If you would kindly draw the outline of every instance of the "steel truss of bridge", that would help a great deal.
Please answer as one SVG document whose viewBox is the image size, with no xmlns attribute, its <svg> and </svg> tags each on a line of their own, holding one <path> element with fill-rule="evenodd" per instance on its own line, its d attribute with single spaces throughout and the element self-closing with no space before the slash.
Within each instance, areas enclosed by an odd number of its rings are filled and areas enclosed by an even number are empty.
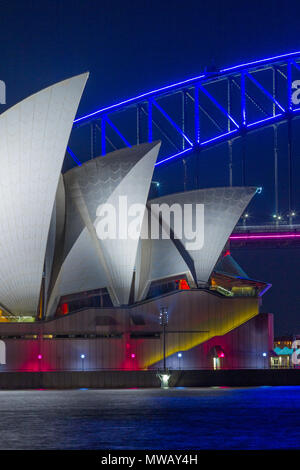
<svg viewBox="0 0 300 470">
<path fill-rule="evenodd" d="M 300 51 L 250 62 L 219 70 L 214 69 L 208 70 L 196 77 L 166 86 L 157 89 L 106 107 L 75 119 L 69 153 L 80 166 L 80 156 L 73 146 L 77 133 L 83 133 L 89 144 L 90 159 L 116 149 L 158 139 L 162 141 L 160 157 L 156 167 L 181 159 L 185 160 L 188 155 L 223 142 L 228 142 L 228 184 L 233 185 L 232 146 L 234 139 L 241 138 L 244 143 L 247 134 L 265 127 L 272 126 L 274 130 L 274 211 L 276 216 L 279 212 L 278 182 L 280 175 L 278 168 L 278 126 L 282 123 L 288 123 L 287 167 L 288 177 L 288 209 L 289 223 L 292 223 L 292 215 L 296 208 L 296 203 L 293 199 L 292 121 L 300 115 Z M 241 151 L 242 169 L 242 183 L 245 184 L 245 149 Z"/>
</svg>

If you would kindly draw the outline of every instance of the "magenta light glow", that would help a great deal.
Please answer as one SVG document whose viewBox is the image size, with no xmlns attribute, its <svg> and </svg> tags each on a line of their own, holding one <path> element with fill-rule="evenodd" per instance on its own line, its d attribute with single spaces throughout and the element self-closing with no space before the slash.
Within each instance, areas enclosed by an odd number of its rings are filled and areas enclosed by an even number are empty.
<svg viewBox="0 0 300 470">
<path fill-rule="evenodd" d="M 289 239 L 294 239 L 299 238 L 300 240 L 300 233 L 292 232 L 284 232 L 282 233 L 278 232 L 276 233 L 264 233 L 242 234 L 234 234 L 230 236 L 230 240 L 269 240 L 276 239 L 280 240 Z"/>
<path fill-rule="evenodd" d="M 40 354 L 37 356 L 38 360 L 41 360 L 42 359 L 42 355 Z"/>
</svg>

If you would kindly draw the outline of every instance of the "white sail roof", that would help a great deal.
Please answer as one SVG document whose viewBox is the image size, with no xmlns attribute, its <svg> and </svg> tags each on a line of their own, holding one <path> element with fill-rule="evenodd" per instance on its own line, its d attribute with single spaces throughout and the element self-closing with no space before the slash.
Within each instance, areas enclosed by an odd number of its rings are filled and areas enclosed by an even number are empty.
<svg viewBox="0 0 300 470">
<path fill-rule="evenodd" d="M 0 115 L 0 163 L 1 167 L 0 178 L 0 223 L 1 227 L 0 238 L 0 303 L 11 312 L 17 314 L 35 314 L 38 306 L 46 247 L 51 217 L 59 178 L 69 137 L 77 109 L 88 75 L 85 73 L 60 82 L 29 97 Z"/>
<path fill-rule="evenodd" d="M 201 285 L 207 283 L 213 269 L 226 243 L 236 224 L 255 193 L 256 187 L 219 187 L 215 188 L 202 189 L 169 195 L 149 201 L 148 207 L 152 206 L 152 211 L 157 212 L 156 205 L 166 204 L 170 207 L 174 204 L 178 204 L 182 210 L 184 224 L 181 238 L 177 232 L 178 230 L 174 223 L 175 218 L 171 217 L 170 221 L 162 219 L 162 223 L 165 224 L 165 229 L 168 225 L 176 238 L 177 235 L 179 239 L 173 239 L 173 242 L 188 266 L 196 284 Z M 203 245 L 195 249 L 189 248 L 193 245 L 186 235 L 184 228 L 188 228 L 190 232 L 196 230 L 195 221 L 195 208 L 197 204 L 203 205 L 204 215 L 203 226 L 197 228 L 198 232 L 203 230 Z M 173 256 L 169 248 L 169 260 L 164 263 L 165 266 L 170 266 L 169 276 L 177 273 L 170 272 L 174 270 L 172 261 Z M 185 211 L 186 205 L 192 205 L 193 211 Z M 167 243 L 165 247 L 171 247 Z"/>
<path fill-rule="evenodd" d="M 80 167 L 75 168 L 66 173 L 64 177 L 67 204 L 64 260 L 49 302 L 48 315 L 52 313 L 59 297 L 75 292 L 103 287 L 107 287 L 114 305 L 128 304 L 137 253 L 139 239 L 133 240 L 129 238 L 121 239 L 99 239 L 96 233 L 97 209 L 102 203 L 110 204 L 116 208 L 117 219 L 119 219 L 118 207 L 120 197 L 126 197 L 128 208 L 134 204 L 140 204 L 145 209 L 154 168 L 160 146 L 159 142 L 143 144 L 129 148 L 122 149 L 108 154 L 104 157 L 98 157 L 85 163 Z"/>
</svg>

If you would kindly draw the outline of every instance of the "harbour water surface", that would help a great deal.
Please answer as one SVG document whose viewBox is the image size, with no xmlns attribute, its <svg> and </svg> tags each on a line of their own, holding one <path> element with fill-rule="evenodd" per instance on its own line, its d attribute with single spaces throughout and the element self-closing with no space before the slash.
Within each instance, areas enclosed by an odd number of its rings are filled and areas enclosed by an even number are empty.
<svg viewBox="0 0 300 470">
<path fill-rule="evenodd" d="M 225 388 L 181 388 L 165 390 L 153 389 L 109 390 L 76 390 L 54 391 L 47 390 L 25 391 L 0 391 L 0 449 L 169 449 L 300 449 L 300 387 L 258 387 L 241 389 Z"/>
</svg>

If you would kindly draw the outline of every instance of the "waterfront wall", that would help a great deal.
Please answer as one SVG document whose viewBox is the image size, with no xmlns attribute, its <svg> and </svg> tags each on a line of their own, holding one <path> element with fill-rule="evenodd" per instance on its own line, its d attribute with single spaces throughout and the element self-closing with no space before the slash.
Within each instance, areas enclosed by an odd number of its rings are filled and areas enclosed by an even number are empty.
<svg viewBox="0 0 300 470">
<path fill-rule="evenodd" d="M 160 381 L 156 375 L 156 371 L 92 371 L 88 372 L 25 372 L 21 373 L 11 372 L 4 372 L 0 373 L 0 390 L 35 389 L 69 389 L 88 388 L 101 389 L 124 388 L 160 388 Z M 199 387 L 222 386 L 237 387 L 260 386 L 275 386 L 300 385 L 300 369 L 281 369 L 277 370 L 267 369 L 260 369 L 244 370 L 222 370 L 214 371 L 210 370 L 194 371 L 172 371 L 170 381 L 170 387 Z"/>
</svg>

